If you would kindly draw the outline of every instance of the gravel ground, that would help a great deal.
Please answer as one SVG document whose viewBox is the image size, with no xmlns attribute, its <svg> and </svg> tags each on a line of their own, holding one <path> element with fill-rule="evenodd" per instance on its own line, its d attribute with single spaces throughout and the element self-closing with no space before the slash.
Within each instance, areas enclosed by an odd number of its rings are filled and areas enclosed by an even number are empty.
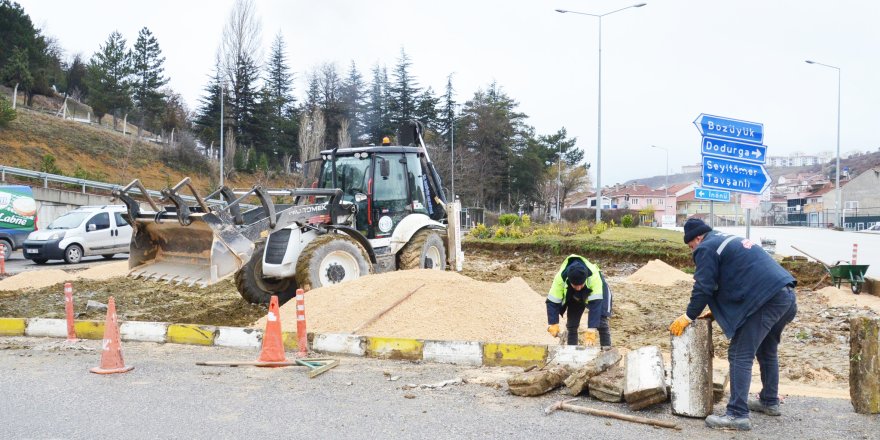
<svg viewBox="0 0 880 440">
<path fill-rule="evenodd" d="M 99 363 L 99 341 L 83 341 L 71 348 L 59 339 L 0 338 L 0 408 L 6 438 L 244 438 L 285 437 L 352 438 L 562 438 L 700 438 L 705 439 L 756 438 L 843 439 L 880 439 L 880 416 L 855 414 L 847 400 L 789 397 L 783 407 L 784 415 L 775 419 L 758 414 L 753 417 L 754 430 L 748 433 L 715 432 L 704 427 L 702 420 L 672 417 L 668 404 L 656 406 L 637 415 L 678 422 L 684 429 L 677 431 L 571 413 L 543 414 L 543 408 L 566 396 L 556 392 L 536 398 L 511 397 L 498 382 L 515 369 L 479 368 L 343 357 L 340 366 L 314 379 L 308 379 L 303 368 L 272 369 L 194 366 L 197 361 L 254 360 L 256 351 L 146 343 L 125 343 L 125 361 L 136 369 L 124 375 L 98 376 L 86 371 Z M 407 384 L 429 384 L 460 377 L 468 383 L 435 389 L 406 389 Z M 579 403 L 591 407 L 630 413 L 624 405 L 599 403 L 588 398 Z M 723 403 L 715 411 L 723 412 Z"/>
</svg>

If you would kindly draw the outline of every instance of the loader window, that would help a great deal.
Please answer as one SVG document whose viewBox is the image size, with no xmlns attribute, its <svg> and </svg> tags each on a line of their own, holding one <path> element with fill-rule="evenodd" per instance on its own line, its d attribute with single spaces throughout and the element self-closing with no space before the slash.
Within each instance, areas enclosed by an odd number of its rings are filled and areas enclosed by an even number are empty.
<svg viewBox="0 0 880 440">
<path fill-rule="evenodd" d="M 370 160 L 352 156 L 337 156 L 336 161 L 337 184 L 339 188 L 343 190 L 346 199 L 352 199 L 355 193 L 367 193 L 367 185 L 369 178 L 369 174 Z M 321 175 L 321 188 L 333 188 L 332 173 L 332 165 L 329 161 L 324 163 Z"/>
<path fill-rule="evenodd" d="M 406 154 L 408 179 L 409 183 L 410 199 L 412 203 L 413 212 L 423 213 L 427 213 L 427 209 L 425 205 L 425 198 L 421 164 L 417 155 L 412 153 Z"/>
</svg>

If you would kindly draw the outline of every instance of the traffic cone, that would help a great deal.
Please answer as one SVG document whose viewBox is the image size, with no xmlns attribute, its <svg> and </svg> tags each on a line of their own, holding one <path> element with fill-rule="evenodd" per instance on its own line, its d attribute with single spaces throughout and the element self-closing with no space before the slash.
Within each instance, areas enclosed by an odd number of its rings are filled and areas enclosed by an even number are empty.
<svg viewBox="0 0 880 440">
<path fill-rule="evenodd" d="M 105 374 L 122 373 L 130 371 L 135 367 L 126 367 L 124 363 L 121 347 L 119 330 L 117 320 L 116 310 L 114 297 L 110 296 L 108 303 L 108 307 L 105 325 L 105 330 L 102 345 L 102 353 L 100 366 L 90 369 L 91 372 L 99 374 Z"/>
<path fill-rule="evenodd" d="M 281 330 L 280 315 L 277 296 L 273 295 L 271 298 L 267 318 L 266 328 L 264 332 L 261 351 L 258 362 L 286 362 L 285 352 L 283 342 Z"/>
</svg>

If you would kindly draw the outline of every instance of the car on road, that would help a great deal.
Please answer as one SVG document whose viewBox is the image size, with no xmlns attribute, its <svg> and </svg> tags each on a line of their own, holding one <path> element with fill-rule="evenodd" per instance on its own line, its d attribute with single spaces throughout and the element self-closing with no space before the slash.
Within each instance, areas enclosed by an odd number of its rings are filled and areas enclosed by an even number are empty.
<svg viewBox="0 0 880 440">
<path fill-rule="evenodd" d="M 43 264 L 50 260 L 62 259 L 68 263 L 79 263 L 84 256 L 101 255 L 108 260 L 118 253 L 128 253 L 133 227 L 121 216 L 127 211 L 124 205 L 105 205 L 103 206 L 85 206 L 72 210 L 57 218 L 43 230 L 32 232 L 24 242 L 23 256 L 39 264 Z"/>
<path fill-rule="evenodd" d="M 876 233 L 880 234 L 880 223 L 877 223 L 870 227 L 863 230 L 863 232 Z"/>
<path fill-rule="evenodd" d="M 10 185 L 8 186 L 0 186 L 0 242 L 4 248 L 4 258 L 9 259 L 13 251 L 21 249 L 25 240 L 32 231 L 36 230 L 37 216 L 37 206 L 30 186 Z"/>
</svg>

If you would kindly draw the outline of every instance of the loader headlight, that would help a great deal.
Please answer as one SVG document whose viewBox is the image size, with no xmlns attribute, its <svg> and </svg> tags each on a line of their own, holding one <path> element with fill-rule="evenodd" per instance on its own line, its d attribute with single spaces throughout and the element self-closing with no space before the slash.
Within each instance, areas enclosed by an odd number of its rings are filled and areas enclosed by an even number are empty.
<svg viewBox="0 0 880 440">
<path fill-rule="evenodd" d="M 362 193 L 356 193 L 354 197 L 355 201 L 358 202 L 362 202 L 367 200 L 367 195 Z"/>
</svg>

